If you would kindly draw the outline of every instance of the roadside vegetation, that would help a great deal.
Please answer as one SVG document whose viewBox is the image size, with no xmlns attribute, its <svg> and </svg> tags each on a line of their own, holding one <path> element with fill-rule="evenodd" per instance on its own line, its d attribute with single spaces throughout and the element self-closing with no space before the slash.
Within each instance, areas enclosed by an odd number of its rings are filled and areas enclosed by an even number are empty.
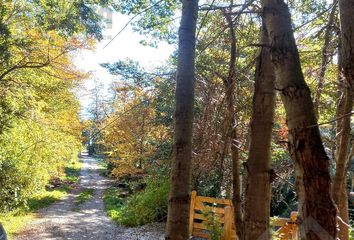
<svg viewBox="0 0 354 240">
<path fill-rule="evenodd" d="M 38 192 L 28 199 L 25 207 L 21 208 L 5 213 L 0 213 L 0 223 L 2 223 L 9 237 L 10 237 L 20 231 L 30 222 L 37 217 L 37 211 L 41 209 L 49 206 L 55 202 L 60 200 L 66 197 L 69 192 L 78 187 L 80 179 L 79 177 L 82 163 L 78 160 L 72 160 L 65 168 L 65 174 L 60 178 L 54 179 L 42 190 Z"/>
<path fill-rule="evenodd" d="M 1 1 L 0 8 L 1 15 L 0 20 L 0 96 L 0 222 L 5 225 L 5 230 L 11 234 L 19 229 L 26 221 L 32 217 L 30 213 L 48 205 L 57 200 L 63 198 L 70 189 L 75 188 L 79 180 L 80 165 L 77 161 L 77 154 L 82 148 L 82 132 L 83 126 L 79 116 L 80 106 L 75 91 L 89 75 L 75 68 L 74 63 L 75 52 L 85 49 L 91 49 L 98 39 L 102 38 L 98 15 L 94 13 L 91 5 L 66 3 L 62 1 L 51 4 L 47 1 L 20 1 Z"/>
<path fill-rule="evenodd" d="M 104 199 L 105 209 L 109 217 L 113 219 L 116 223 L 128 226 L 138 226 L 154 222 L 161 222 L 166 220 L 167 212 L 167 198 L 169 190 L 168 184 L 165 182 L 160 182 L 159 184 L 155 183 L 151 184 L 148 183 L 147 187 L 143 190 L 137 190 L 128 194 L 126 188 L 112 187 L 108 189 L 104 192 Z"/>
<path fill-rule="evenodd" d="M 230 1 L 209 1 L 197 7 L 197 1 L 183 1 L 184 7 L 177 1 L 148 2 L 119 1 L 121 14 L 140 12 L 132 21 L 135 30 L 144 35 L 144 45 L 158 45 L 159 40 L 166 41 L 180 47 L 164 64 L 155 69 L 146 68 L 132 59 L 122 59 L 102 64 L 116 79 L 111 86 L 113 97 L 107 101 L 104 97 L 105 92 L 100 84 L 96 84 L 92 98 L 91 119 L 86 123 L 85 133 L 89 140 L 89 154 L 105 155 L 107 170 L 102 173 L 111 177 L 115 183 L 114 187 L 105 192 L 105 203 L 108 214 L 119 223 L 135 226 L 166 218 L 168 179 L 172 179 L 169 207 L 171 213 L 167 229 L 176 229 L 165 237 L 187 239 L 188 231 L 188 197 L 191 189 L 196 190 L 200 196 L 234 199 L 235 216 L 238 238 L 257 239 L 260 233 L 271 231 L 268 224 L 270 216 L 288 217 L 292 211 L 299 211 L 302 219 L 313 215 L 334 237 L 335 233 L 335 209 L 333 202 L 340 206 L 339 215 L 348 225 L 354 221 L 352 199 L 348 199 L 349 185 L 346 180 L 353 173 L 351 136 L 352 94 L 350 90 L 351 82 L 343 64 L 349 63 L 338 47 L 342 45 L 340 33 L 341 28 L 338 2 L 315 1 L 293 1 L 287 5 L 282 1 L 252 1 L 248 3 Z M 277 16 L 288 17 L 280 21 L 271 20 L 272 14 L 258 14 L 257 10 L 268 9 L 270 2 L 279 7 Z M 286 32 L 277 33 L 290 38 L 265 36 L 266 32 L 285 28 L 270 24 L 287 23 Z M 178 32 L 174 19 L 187 8 L 184 24 Z M 312 203 L 327 200 L 325 210 L 315 207 L 303 211 L 304 206 Z M 341 238 L 348 239 L 348 226 L 340 224 Z M 338 187 L 332 193 L 329 183 L 331 178 Z M 309 135 L 296 134 L 299 129 L 307 129 Z M 247 225 L 257 226 L 257 231 L 241 228 Z M 313 189 L 307 189 L 310 185 L 304 184 L 308 179 L 313 180 Z M 304 197 L 312 191 L 319 193 Z M 314 182 L 324 178 L 322 184 Z M 292 69 L 283 69 L 291 66 L 297 66 Z M 177 230 L 184 230 L 182 236 Z"/>
</svg>

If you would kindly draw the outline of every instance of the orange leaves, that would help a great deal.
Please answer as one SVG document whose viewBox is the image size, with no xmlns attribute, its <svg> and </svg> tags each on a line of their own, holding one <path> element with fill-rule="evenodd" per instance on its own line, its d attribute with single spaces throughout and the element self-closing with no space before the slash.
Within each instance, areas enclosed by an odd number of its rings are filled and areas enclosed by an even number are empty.
<svg viewBox="0 0 354 240">
<path fill-rule="evenodd" d="M 124 175 L 133 175 L 138 174 L 145 170 L 149 165 L 149 160 L 157 150 L 158 144 L 164 142 L 169 138 L 168 130 L 164 125 L 155 124 L 156 111 L 151 105 L 152 97 L 148 90 L 134 85 L 116 86 L 116 89 L 118 97 L 115 103 L 115 112 L 105 120 L 104 125 L 109 127 L 105 128 L 103 132 L 103 143 L 108 149 L 109 154 L 112 163 L 115 167 L 111 173 L 116 177 L 120 177 Z"/>
</svg>

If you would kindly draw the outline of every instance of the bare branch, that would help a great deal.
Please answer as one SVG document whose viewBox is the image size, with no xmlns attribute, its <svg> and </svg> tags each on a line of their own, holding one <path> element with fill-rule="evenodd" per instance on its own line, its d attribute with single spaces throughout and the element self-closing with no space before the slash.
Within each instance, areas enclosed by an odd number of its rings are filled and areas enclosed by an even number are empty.
<svg viewBox="0 0 354 240">
<path fill-rule="evenodd" d="M 222 10 L 238 7 L 242 7 L 246 4 L 236 4 L 224 6 L 218 6 L 206 4 L 204 4 L 199 7 L 199 11 L 205 11 L 218 10 Z"/>
</svg>

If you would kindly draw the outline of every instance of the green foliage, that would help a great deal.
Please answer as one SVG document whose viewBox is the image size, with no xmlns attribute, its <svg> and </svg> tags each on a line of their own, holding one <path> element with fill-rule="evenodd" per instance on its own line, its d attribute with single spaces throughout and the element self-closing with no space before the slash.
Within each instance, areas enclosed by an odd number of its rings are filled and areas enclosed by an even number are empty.
<svg viewBox="0 0 354 240">
<path fill-rule="evenodd" d="M 35 215 L 31 213 L 43 208 L 47 207 L 56 201 L 63 199 L 67 194 L 70 190 L 70 185 L 63 185 L 58 187 L 52 188 L 47 188 L 44 190 L 35 194 L 28 199 L 26 208 L 18 208 L 13 211 L 5 213 L 0 213 L 0 223 L 2 223 L 7 233 L 10 237 L 24 228 L 27 224 L 35 218 Z M 69 168 L 70 167 L 74 166 L 79 169 L 81 165 L 76 162 L 77 161 L 73 161 L 69 164 Z M 73 172 L 68 172 L 62 179 L 70 179 L 74 175 Z"/>
<path fill-rule="evenodd" d="M 49 206 L 53 203 L 59 200 L 63 199 L 64 196 L 66 196 L 67 190 L 66 188 L 63 188 L 59 189 L 47 190 L 45 191 L 40 193 L 33 197 L 28 200 L 28 211 L 35 211 Z"/>
<path fill-rule="evenodd" d="M 176 10 L 181 6 L 177 0 L 149 0 L 139 1 L 138 3 L 134 0 L 128 0 L 126 1 L 120 1 L 118 10 L 124 14 L 137 14 L 138 16 L 135 21 L 133 21 L 134 30 L 140 33 L 145 35 L 145 39 L 142 43 L 153 46 L 156 44 L 156 39 L 162 39 L 166 40 L 171 43 L 175 43 L 177 36 L 177 31 L 176 27 L 174 23 L 176 18 L 175 16 Z M 147 38 L 149 36 L 152 38 Z"/>
<path fill-rule="evenodd" d="M 200 179 L 196 178 L 195 181 L 194 185 L 196 186 L 195 188 L 197 191 L 199 195 L 204 196 L 217 197 L 215 198 L 221 197 L 221 193 L 220 184 L 221 180 L 220 179 L 221 175 L 216 172 L 218 171 L 213 171 L 209 172 L 208 176 L 203 176 L 203 179 Z"/>
<path fill-rule="evenodd" d="M 210 240 L 220 240 L 223 234 L 223 229 L 222 225 L 219 221 L 219 216 L 214 212 L 212 210 L 208 211 L 208 208 L 207 210 L 203 212 L 203 214 L 206 219 L 205 223 L 204 223 L 207 229 L 210 233 Z"/>
<path fill-rule="evenodd" d="M 34 214 L 30 214 L 22 215 L 24 214 L 19 214 L 16 212 L 13 212 L 5 214 L 0 214 L 0 222 L 3 226 L 9 238 L 11 239 L 11 236 L 15 235 L 18 232 L 25 228 L 27 224 L 34 220 L 35 216 Z"/>
<path fill-rule="evenodd" d="M 149 223 L 158 221 L 162 221 L 166 217 L 167 213 L 167 209 L 169 188 L 169 182 L 160 180 L 156 182 L 149 182 L 146 189 L 131 196 L 126 199 L 119 198 L 120 191 L 112 189 L 106 190 L 104 197 L 105 208 L 109 216 L 115 221 L 120 224 L 123 224 L 127 226 L 136 226 L 143 225 Z"/>
<path fill-rule="evenodd" d="M 1 207 L 0 212 L 7 212 L 19 207 L 23 207 L 27 204 L 27 199 L 37 192 L 42 191 L 50 178 L 61 175 L 61 170 L 64 166 L 66 161 L 72 159 L 78 149 L 75 145 L 75 140 L 68 137 L 67 142 L 58 140 L 63 139 L 65 135 L 44 128 L 32 122 L 30 127 L 28 121 L 17 121 L 17 128 L 13 128 L 0 136 L 0 143 L 2 147 L 0 150 L 0 187 L 0 205 Z"/>
<path fill-rule="evenodd" d="M 105 212 L 106 211 L 108 216 L 114 220 L 114 221 L 119 222 L 121 211 L 122 208 L 125 202 L 125 200 L 124 199 L 120 197 L 120 190 L 119 190 L 115 188 L 109 188 L 104 191 L 104 195 L 103 199 L 105 208 Z"/>
<path fill-rule="evenodd" d="M 143 191 L 134 195 L 127 199 L 126 205 L 122 208 L 121 223 L 128 226 L 137 226 L 165 219 L 167 214 L 167 210 L 169 187 L 169 183 L 167 180 L 166 182 L 150 183 L 147 188 Z"/>
<path fill-rule="evenodd" d="M 78 118 L 79 104 L 73 90 L 85 75 L 72 66 L 72 51 L 91 48 L 93 42 L 84 36 L 90 36 L 99 37 L 98 19 L 93 14 L 93 7 L 103 3 L 99 1 L 81 1 L 73 3 L 65 1 L 3 1 L 0 8 L 0 117 L 0 213 L 7 213 L 37 205 L 32 197 L 42 193 L 50 180 L 63 178 L 63 182 L 78 182 L 78 174 L 69 171 L 80 171 L 71 169 L 66 165 L 77 158 L 77 154 L 81 148 L 81 125 Z M 50 203 L 55 199 L 49 196 L 38 205 Z M 67 177 L 62 177 L 67 166 Z"/>
<path fill-rule="evenodd" d="M 79 183 L 80 179 L 80 175 L 82 164 L 80 161 L 71 161 L 70 164 L 67 165 L 64 170 L 65 174 L 64 178 L 63 179 L 64 181 L 68 181 L 70 183 Z"/>
</svg>

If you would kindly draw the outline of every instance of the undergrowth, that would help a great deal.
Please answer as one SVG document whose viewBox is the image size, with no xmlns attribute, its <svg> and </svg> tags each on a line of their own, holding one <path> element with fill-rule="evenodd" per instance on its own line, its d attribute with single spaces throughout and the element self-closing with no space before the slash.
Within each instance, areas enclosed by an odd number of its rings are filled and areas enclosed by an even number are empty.
<svg viewBox="0 0 354 240">
<path fill-rule="evenodd" d="M 79 159 L 78 161 L 73 161 L 68 164 L 65 168 L 64 170 L 65 174 L 62 180 L 67 181 L 70 183 L 79 183 L 80 179 L 80 173 L 82 165 L 82 163 Z"/>
<path fill-rule="evenodd" d="M 53 203 L 64 198 L 67 194 L 72 188 L 72 184 L 77 184 L 79 181 L 80 172 L 82 163 L 78 161 L 71 161 L 65 168 L 65 175 L 61 178 L 59 183 L 56 186 L 50 185 L 41 191 L 33 195 L 27 202 L 24 208 L 19 209 L 6 213 L 0 214 L 0 222 L 3 226 L 6 232 L 9 237 L 20 231 L 30 222 L 36 217 L 36 211 L 49 206 Z"/>
<path fill-rule="evenodd" d="M 147 182 L 147 188 L 126 198 L 120 189 L 114 188 L 107 189 L 104 193 L 104 199 L 105 209 L 109 217 L 111 217 L 116 222 L 128 226 L 138 226 L 153 222 L 165 220 L 167 214 L 167 210 L 169 186 L 168 181 L 162 181 L 160 180 L 156 182 Z"/>
</svg>

